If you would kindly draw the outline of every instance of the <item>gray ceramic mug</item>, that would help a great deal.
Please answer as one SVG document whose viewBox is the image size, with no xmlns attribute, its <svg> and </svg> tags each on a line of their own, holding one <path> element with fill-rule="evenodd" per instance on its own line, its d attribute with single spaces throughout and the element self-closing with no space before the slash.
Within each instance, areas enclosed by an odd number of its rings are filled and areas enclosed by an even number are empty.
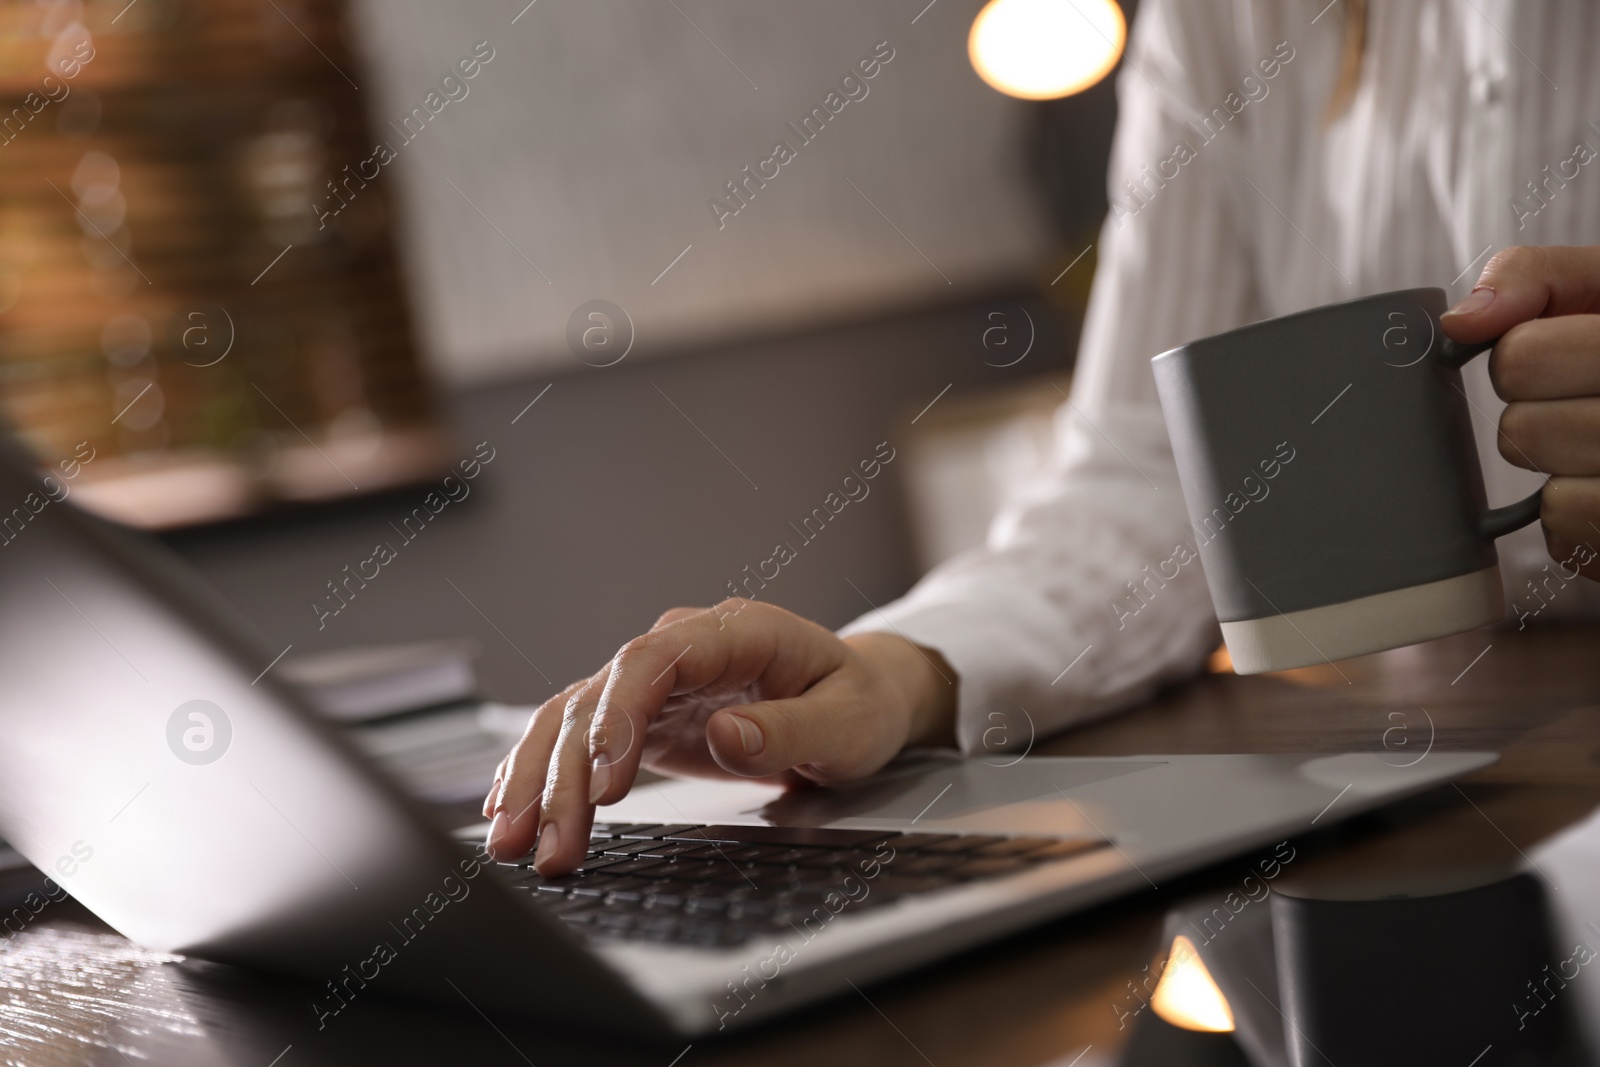
<svg viewBox="0 0 1600 1067">
<path fill-rule="evenodd" d="M 1438 328 L 1448 300 L 1442 288 L 1424 288 L 1381 294 L 1287 315 L 1186 344 L 1154 357 L 1152 364 L 1200 557 L 1235 671 L 1253 673 L 1317 664 L 1446 636 L 1501 620 L 1505 606 L 1494 539 L 1538 519 L 1542 491 L 1504 508 L 1489 509 L 1459 367 L 1493 345 L 1455 345 Z"/>
</svg>

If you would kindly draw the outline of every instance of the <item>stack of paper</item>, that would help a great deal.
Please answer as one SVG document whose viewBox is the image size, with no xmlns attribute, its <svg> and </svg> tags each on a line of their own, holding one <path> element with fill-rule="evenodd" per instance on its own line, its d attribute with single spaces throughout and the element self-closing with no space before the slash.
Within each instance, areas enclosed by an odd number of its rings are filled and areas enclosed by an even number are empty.
<svg viewBox="0 0 1600 1067">
<path fill-rule="evenodd" d="M 495 767 L 520 734 L 531 710 L 488 703 L 479 697 L 473 646 L 465 642 L 433 642 L 353 648 L 283 661 L 283 679 L 300 688 L 326 716 L 345 725 L 357 745 L 420 798 L 447 805 L 481 798 L 490 786 Z"/>
</svg>

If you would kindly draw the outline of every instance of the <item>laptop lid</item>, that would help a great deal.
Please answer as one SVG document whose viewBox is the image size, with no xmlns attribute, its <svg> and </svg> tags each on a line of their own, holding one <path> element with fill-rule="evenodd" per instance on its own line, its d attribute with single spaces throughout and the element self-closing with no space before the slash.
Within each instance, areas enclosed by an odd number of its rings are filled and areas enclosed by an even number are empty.
<svg viewBox="0 0 1600 1067">
<path fill-rule="evenodd" d="M 662 1019 L 608 965 L 498 881 L 483 859 L 436 830 L 417 806 L 266 670 L 280 649 L 254 635 L 196 576 L 153 540 L 78 511 L 67 480 L 39 477 L 18 444 L 0 434 L 0 789 L 0 835 L 102 919 L 136 942 L 170 951 L 309 977 L 308 1008 L 325 1026 L 371 986 L 460 1000 L 663 1030 Z"/>
</svg>

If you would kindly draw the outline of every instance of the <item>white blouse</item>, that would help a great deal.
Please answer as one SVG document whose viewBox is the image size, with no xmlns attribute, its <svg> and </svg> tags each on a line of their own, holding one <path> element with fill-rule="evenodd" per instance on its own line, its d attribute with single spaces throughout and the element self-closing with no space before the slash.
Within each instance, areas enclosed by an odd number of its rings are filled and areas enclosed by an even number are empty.
<svg viewBox="0 0 1600 1067">
<path fill-rule="evenodd" d="M 1149 362 L 1161 350 L 1258 319 L 1388 289 L 1443 285 L 1453 301 L 1467 294 L 1491 252 L 1514 244 L 1600 244 L 1600 7 L 1587 0 L 1372 0 L 1357 94 L 1331 124 L 1323 120 L 1342 52 L 1345 13 L 1337 0 L 1144 0 L 1118 78 L 1120 116 L 1108 177 L 1112 208 L 1096 246 L 1098 265 L 1070 401 L 1057 412 L 1054 460 L 1023 501 L 996 518 L 984 546 L 939 566 L 904 597 L 841 631 L 892 631 L 940 652 L 959 675 L 959 740 L 967 753 L 1003 747 L 1138 703 L 1160 684 L 1195 673 L 1220 640 L 1200 565 L 1192 562 L 1163 587 L 1135 599 L 1130 586 L 1191 538 Z M 1465 373 L 1491 505 L 1507 503 L 1541 485 L 1542 476 L 1506 464 L 1494 444 L 1500 409 L 1480 358 Z M 1508 596 L 1519 615 L 1535 605 L 1523 583 L 1549 561 L 1537 525 L 1499 541 Z M 1571 603 L 1591 595 L 1574 587 Z"/>
</svg>

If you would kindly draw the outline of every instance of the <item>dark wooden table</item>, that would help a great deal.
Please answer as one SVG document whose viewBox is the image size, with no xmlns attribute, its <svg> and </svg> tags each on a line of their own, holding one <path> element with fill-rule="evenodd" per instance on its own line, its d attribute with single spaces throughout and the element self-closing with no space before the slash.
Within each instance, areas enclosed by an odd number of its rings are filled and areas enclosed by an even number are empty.
<svg viewBox="0 0 1600 1067">
<path fill-rule="evenodd" d="M 136 1064 L 295 1067 L 311 1064 L 634 1064 L 687 1067 L 727 1064 L 1059 1065 L 1113 1062 L 1128 1030 L 1119 1030 L 1116 1006 L 1154 953 L 1165 910 L 1189 896 L 1238 881 L 1253 857 L 1244 856 L 1181 880 L 834 1000 L 744 1035 L 697 1041 L 688 1049 L 615 1044 L 475 1011 L 364 999 L 319 1034 L 300 987 L 198 962 L 170 963 L 131 945 L 69 902 L 54 905 L 0 951 L 0 1062 L 35 1065 Z M 1298 840 L 1293 877 L 1311 879 L 1369 869 L 1396 872 L 1513 864 L 1523 850 L 1600 806 L 1600 627 L 1481 632 L 1336 665 L 1256 678 L 1214 673 L 1134 711 L 1041 743 L 1036 751 L 1057 755 L 1386 750 L 1414 758 L 1427 750 L 1495 749 L 1502 760 L 1461 784 Z"/>
</svg>

